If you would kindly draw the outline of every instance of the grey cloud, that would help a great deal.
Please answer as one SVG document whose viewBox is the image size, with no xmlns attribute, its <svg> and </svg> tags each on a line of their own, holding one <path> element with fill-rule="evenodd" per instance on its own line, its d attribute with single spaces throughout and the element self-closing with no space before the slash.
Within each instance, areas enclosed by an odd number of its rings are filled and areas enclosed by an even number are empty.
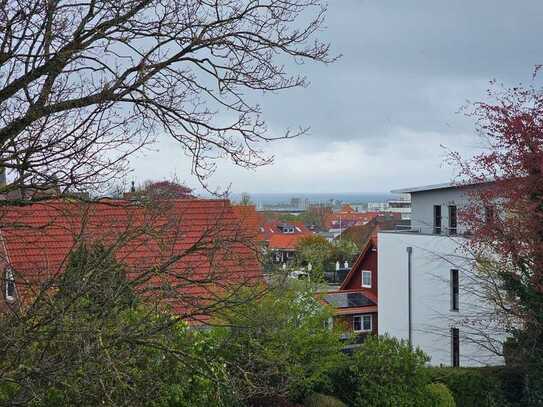
<svg viewBox="0 0 543 407">
<path fill-rule="evenodd" d="M 468 100 L 482 100 L 489 80 L 495 78 L 508 84 L 530 81 L 534 65 L 543 62 L 543 1 L 535 0 L 514 2 L 501 0 L 422 1 L 330 0 L 327 28 L 321 37 L 331 42 L 334 52 L 344 54 L 340 61 L 329 66 L 310 64 L 288 66 L 294 71 L 306 74 L 311 82 L 309 89 L 295 89 L 276 95 L 252 95 L 253 100 L 262 105 L 270 128 L 275 134 L 302 124 L 311 126 L 311 135 L 297 140 L 265 146 L 268 151 L 279 153 L 275 166 L 247 173 L 223 162 L 213 182 L 223 185 L 232 181 L 236 189 L 252 191 L 281 190 L 286 175 L 291 190 L 306 191 L 314 190 L 385 191 L 390 187 L 446 181 L 452 171 L 443 168 L 442 143 L 454 150 L 473 151 L 473 122 L 456 111 Z M 167 176 L 177 168 L 180 173 L 188 170 L 182 152 L 162 151 L 135 162 L 136 174 L 144 168 L 152 168 L 153 172 Z M 338 165 L 340 171 L 323 164 L 328 172 L 317 172 L 320 179 L 318 185 L 296 160 L 296 153 L 308 160 L 342 159 L 340 155 L 350 153 L 337 146 L 345 142 L 366 161 L 356 167 L 354 156 L 345 157 L 351 166 Z M 160 155 L 167 154 L 177 164 L 162 169 Z"/>
</svg>

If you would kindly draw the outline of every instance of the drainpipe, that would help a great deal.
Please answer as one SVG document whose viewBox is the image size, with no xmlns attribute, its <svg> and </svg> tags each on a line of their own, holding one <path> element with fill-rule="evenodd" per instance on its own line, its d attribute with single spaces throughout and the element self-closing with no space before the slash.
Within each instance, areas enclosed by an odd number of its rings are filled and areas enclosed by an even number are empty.
<svg viewBox="0 0 543 407">
<path fill-rule="evenodd" d="M 412 247 L 407 247 L 406 249 L 408 257 L 408 338 L 409 346 L 411 347 L 413 346 L 412 321 Z"/>
</svg>

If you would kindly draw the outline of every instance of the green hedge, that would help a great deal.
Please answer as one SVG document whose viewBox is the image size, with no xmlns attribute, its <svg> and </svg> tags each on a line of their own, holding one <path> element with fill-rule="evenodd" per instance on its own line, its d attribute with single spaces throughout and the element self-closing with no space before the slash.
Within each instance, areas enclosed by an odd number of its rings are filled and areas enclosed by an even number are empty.
<svg viewBox="0 0 543 407">
<path fill-rule="evenodd" d="M 434 407 L 455 407 L 456 405 L 454 397 L 450 390 L 445 384 L 441 383 L 431 383 L 426 386 L 429 394 L 429 404 L 433 404 Z"/>
<path fill-rule="evenodd" d="M 340 400 L 334 397 L 327 395 L 319 393 L 312 393 L 304 402 L 304 407 L 347 407 L 347 405 Z"/>
<path fill-rule="evenodd" d="M 522 405 L 524 382 L 523 376 L 518 370 L 501 367 L 486 367 L 482 368 L 427 368 L 432 382 L 437 383 L 443 383 L 452 391 L 457 407 L 479 407 L 518 406 Z"/>
</svg>

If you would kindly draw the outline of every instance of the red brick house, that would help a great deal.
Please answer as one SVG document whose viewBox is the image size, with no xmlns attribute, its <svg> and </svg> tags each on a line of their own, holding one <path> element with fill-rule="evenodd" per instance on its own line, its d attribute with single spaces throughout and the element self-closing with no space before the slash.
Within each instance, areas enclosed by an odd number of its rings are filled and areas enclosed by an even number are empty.
<svg viewBox="0 0 543 407">
<path fill-rule="evenodd" d="M 164 201 L 152 206 L 136 202 L 109 199 L 91 203 L 85 203 L 58 199 L 21 206 L 0 208 L 0 268 L 3 278 L 3 307 L 15 308 L 30 302 L 41 289 L 63 272 L 69 253 L 80 243 L 99 243 L 108 247 L 115 247 L 115 255 L 119 261 L 125 264 L 128 278 L 137 281 L 136 291 L 149 300 L 156 300 L 196 324 L 206 319 L 214 312 L 213 306 L 224 292 L 235 286 L 262 282 L 262 273 L 254 245 L 257 232 L 255 223 L 242 221 L 241 212 L 234 209 L 227 200 L 180 199 Z"/>
<path fill-rule="evenodd" d="M 321 294 L 321 300 L 330 305 L 334 308 L 334 325 L 340 324 L 346 332 L 358 334 L 361 341 L 368 333 L 377 334 L 378 329 L 377 306 L 377 246 L 374 239 L 370 239 L 359 255 L 339 289 L 335 291 L 326 292 Z"/>
</svg>

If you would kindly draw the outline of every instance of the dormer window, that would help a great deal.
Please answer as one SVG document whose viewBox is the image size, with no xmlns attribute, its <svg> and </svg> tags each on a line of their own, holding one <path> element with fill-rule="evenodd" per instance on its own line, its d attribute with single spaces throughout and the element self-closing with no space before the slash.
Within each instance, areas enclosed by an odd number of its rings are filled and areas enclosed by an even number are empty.
<svg viewBox="0 0 543 407">
<path fill-rule="evenodd" d="M 13 270 L 10 268 L 5 269 L 4 282 L 5 297 L 7 301 L 14 301 L 15 299 L 16 294 L 15 281 Z"/>
<path fill-rule="evenodd" d="M 295 232 L 295 229 L 293 225 L 285 224 L 283 224 L 278 227 L 281 232 L 287 234 L 291 234 Z"/>
</svg>

